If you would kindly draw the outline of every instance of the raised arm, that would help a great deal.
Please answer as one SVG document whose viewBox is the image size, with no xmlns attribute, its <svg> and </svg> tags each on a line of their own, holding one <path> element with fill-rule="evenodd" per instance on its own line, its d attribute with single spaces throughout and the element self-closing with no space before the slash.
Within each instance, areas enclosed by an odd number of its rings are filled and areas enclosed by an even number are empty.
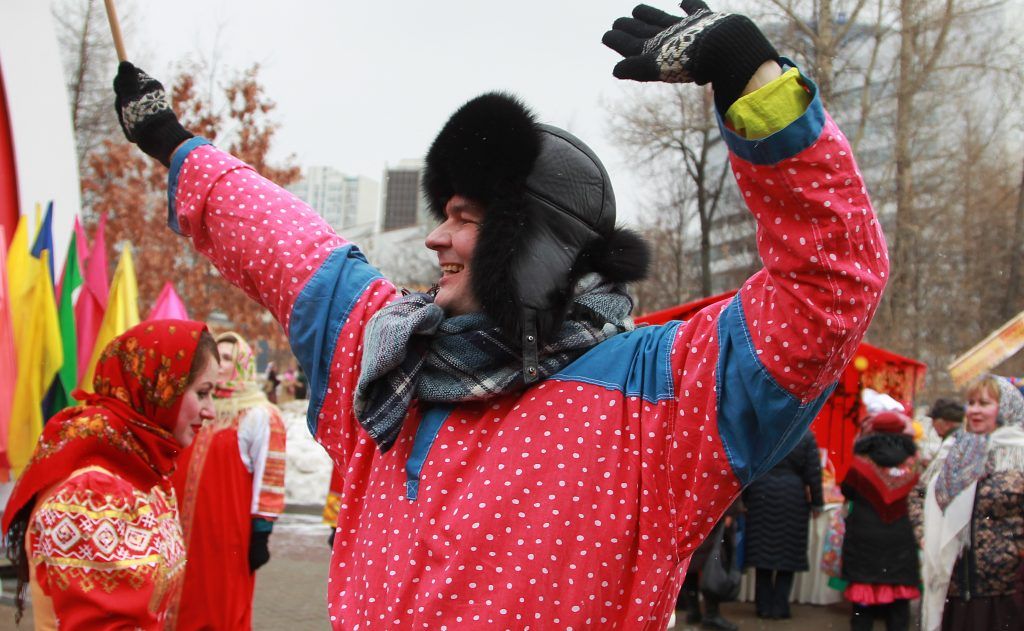
<svg viewBox="0 0 1024 631">
<path fill-rule="evenodd" d="M 682 499 L 677 514 L 693 516 L 682 526 L 684 538 L 703 531 L 734 494 L 795 448 L 862 339 L 880 299 L 889 267 L 885 243 L 847 140 L 824 110 L 812 82 L 779 56 L 758 29 L 744 16 L 713 13 L 700 0 L 682 3 L 688 15 L 682 19 L 640 4 L 631 17 L 618 19 L 603 41 L 626 57 L 614 68 L 616 77 L 644 81 L 712 83 L 720 123 L 740 195 L 757 223 L 756 244 L 764 267 L 745 282 L 733 300 L 708 307 L 679 329 L 671 357 L 677 402 L 673 457 L 675 496 Z"/>
<path fill-rule="evenodd" d="M 230 281 L 271 312 L 284 328 L 292 348 L 310 381 L 309 423 L 312 431 L 337 460 L 344 460 L 346 449 L 339 436 L 351 443 L 356 434 L 338 414 L 321 423 L 319 412 L 326 405 L 348 409 L 362 350 L 337 352 L 342 340 L 362 340 L 362 327 L 377 310 L 398 296 L 395 287 L 368 263 L 358 247 L 342 238 L 313 210 L 289 192 L 266 179 L 244 163 L 185 130 L 167 104 L 162 85 L 128 62 L 121 62 L 115 84 L 117 112 L 126 137 L 169 168 L 168 196 L 169 200 L 168 223 L 173 230 L 191 239 L 195 247 Z M 324 441 L 324 434 L 331 433 L 331 441 Z"/>
</svg>

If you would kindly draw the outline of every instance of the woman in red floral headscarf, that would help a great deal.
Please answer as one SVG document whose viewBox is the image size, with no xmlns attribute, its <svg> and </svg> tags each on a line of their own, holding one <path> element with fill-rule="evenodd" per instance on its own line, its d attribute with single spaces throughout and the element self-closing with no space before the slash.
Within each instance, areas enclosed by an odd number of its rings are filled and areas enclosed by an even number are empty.
<svg viewBox="0 0 1024 631">
<path fill-rule="evenodd" d="M 161 629 L 169 598 L 178 589 L 186 560 L 175 497 L 169 479 L 178 452 L 191 442 L 198 425 L 214 415 L 212 397 L 218 366 L 215 341 L 202 323 L 178 320 L 144 321 L 113 340 L 103 351 L 96 367 L 93 394 L 77 390 L 73 396 L 83 404 L 65 409 L 48 421 L 30 462 L 19 479 L 3 516 L 3 530 L 8 539 L 8 554 L 19 571 L 18 614 L 20 618 L 25 584 L 30 585 L 36 629 Z"/>
</svg>

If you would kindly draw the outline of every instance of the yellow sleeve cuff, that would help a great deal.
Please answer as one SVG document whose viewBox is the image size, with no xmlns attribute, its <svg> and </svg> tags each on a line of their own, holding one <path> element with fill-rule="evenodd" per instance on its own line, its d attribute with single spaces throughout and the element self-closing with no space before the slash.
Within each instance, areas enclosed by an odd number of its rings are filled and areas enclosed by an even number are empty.
<svg viewBox="0 0 1024 631">
<path fill-rule="evenodd" d="M 764 138 L 788 126 L 803 114 L 813 98 L 801 84 L 799 70 L 791 67 L 779 77 L 758 89 L 742 97 L 732 104 L 725 116 L 726 122 L 736 133 L 748 139 Z"/>
</svg>

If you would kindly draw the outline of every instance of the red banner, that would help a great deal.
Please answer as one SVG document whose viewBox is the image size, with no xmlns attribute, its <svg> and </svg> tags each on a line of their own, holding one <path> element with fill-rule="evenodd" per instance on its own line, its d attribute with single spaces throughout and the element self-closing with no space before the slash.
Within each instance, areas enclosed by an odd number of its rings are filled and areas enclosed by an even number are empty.
<svg viewBox="0 0 1024 631">
<path fill-rule="evenodd" d="M 13 144 L 3 80 L 2 68 L 0 68 L 0 224 L 4 229 L 6 237 L 1 245 L 6 250 L 10 243 L 16 229 L 19 216 L 17 174 L 14 156 Z"/>
</svg>

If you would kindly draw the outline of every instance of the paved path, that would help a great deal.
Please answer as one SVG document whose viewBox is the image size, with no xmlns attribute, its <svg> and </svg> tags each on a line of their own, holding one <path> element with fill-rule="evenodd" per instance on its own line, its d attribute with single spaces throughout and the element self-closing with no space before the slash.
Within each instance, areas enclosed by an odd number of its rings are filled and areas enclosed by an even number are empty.
<svg viewBox="0 0 1024 631">
<path fill-rule="evenodd" d="M 319 516 L 287 513 L 283 516 L 271 538 L 272 561 L 258 573 L 255 596 L 254 627 L 255 631 L 300 631 L 329 629 L 326 613 L 326 592 L 329 551 L 326 541 L 329 530 L 320 523 Z M 753 603 L 730 603 L 722 606 L 723 613 L 743 630 L 760 631 L 800 631 L 839 630 L 849 628 L 848 609 L 843 605 L 824 607 L 797 605 L 793 607 L 793 619 L 785 621 L 766 621 L 755 618 Z M 13 623 L 14 610 L 9 598 L 5 597 L 0 600 L 0 631 L 28 630 L 32 628 L 30 611 L 18 628 Z M 675 627 L 675 631 L 690 631 L 701 628 L 681 621 Z M 13 593 L 13 583 L 4 578 L 3 584 L 5 595 Z"/>
<path fill-rule="evenodd" d="M 261 631 L 295 631 L 330 629 L 326 612 L 326 593 L 328 566 L 330 551 L 327 542 L 330 529 L 321 522 L 319 515 L 286 514 L 282 516 L 271 537 L 271 562 L 257 573 L 256 591 L 254 603 L 254 629 Z"/>
</svg>

